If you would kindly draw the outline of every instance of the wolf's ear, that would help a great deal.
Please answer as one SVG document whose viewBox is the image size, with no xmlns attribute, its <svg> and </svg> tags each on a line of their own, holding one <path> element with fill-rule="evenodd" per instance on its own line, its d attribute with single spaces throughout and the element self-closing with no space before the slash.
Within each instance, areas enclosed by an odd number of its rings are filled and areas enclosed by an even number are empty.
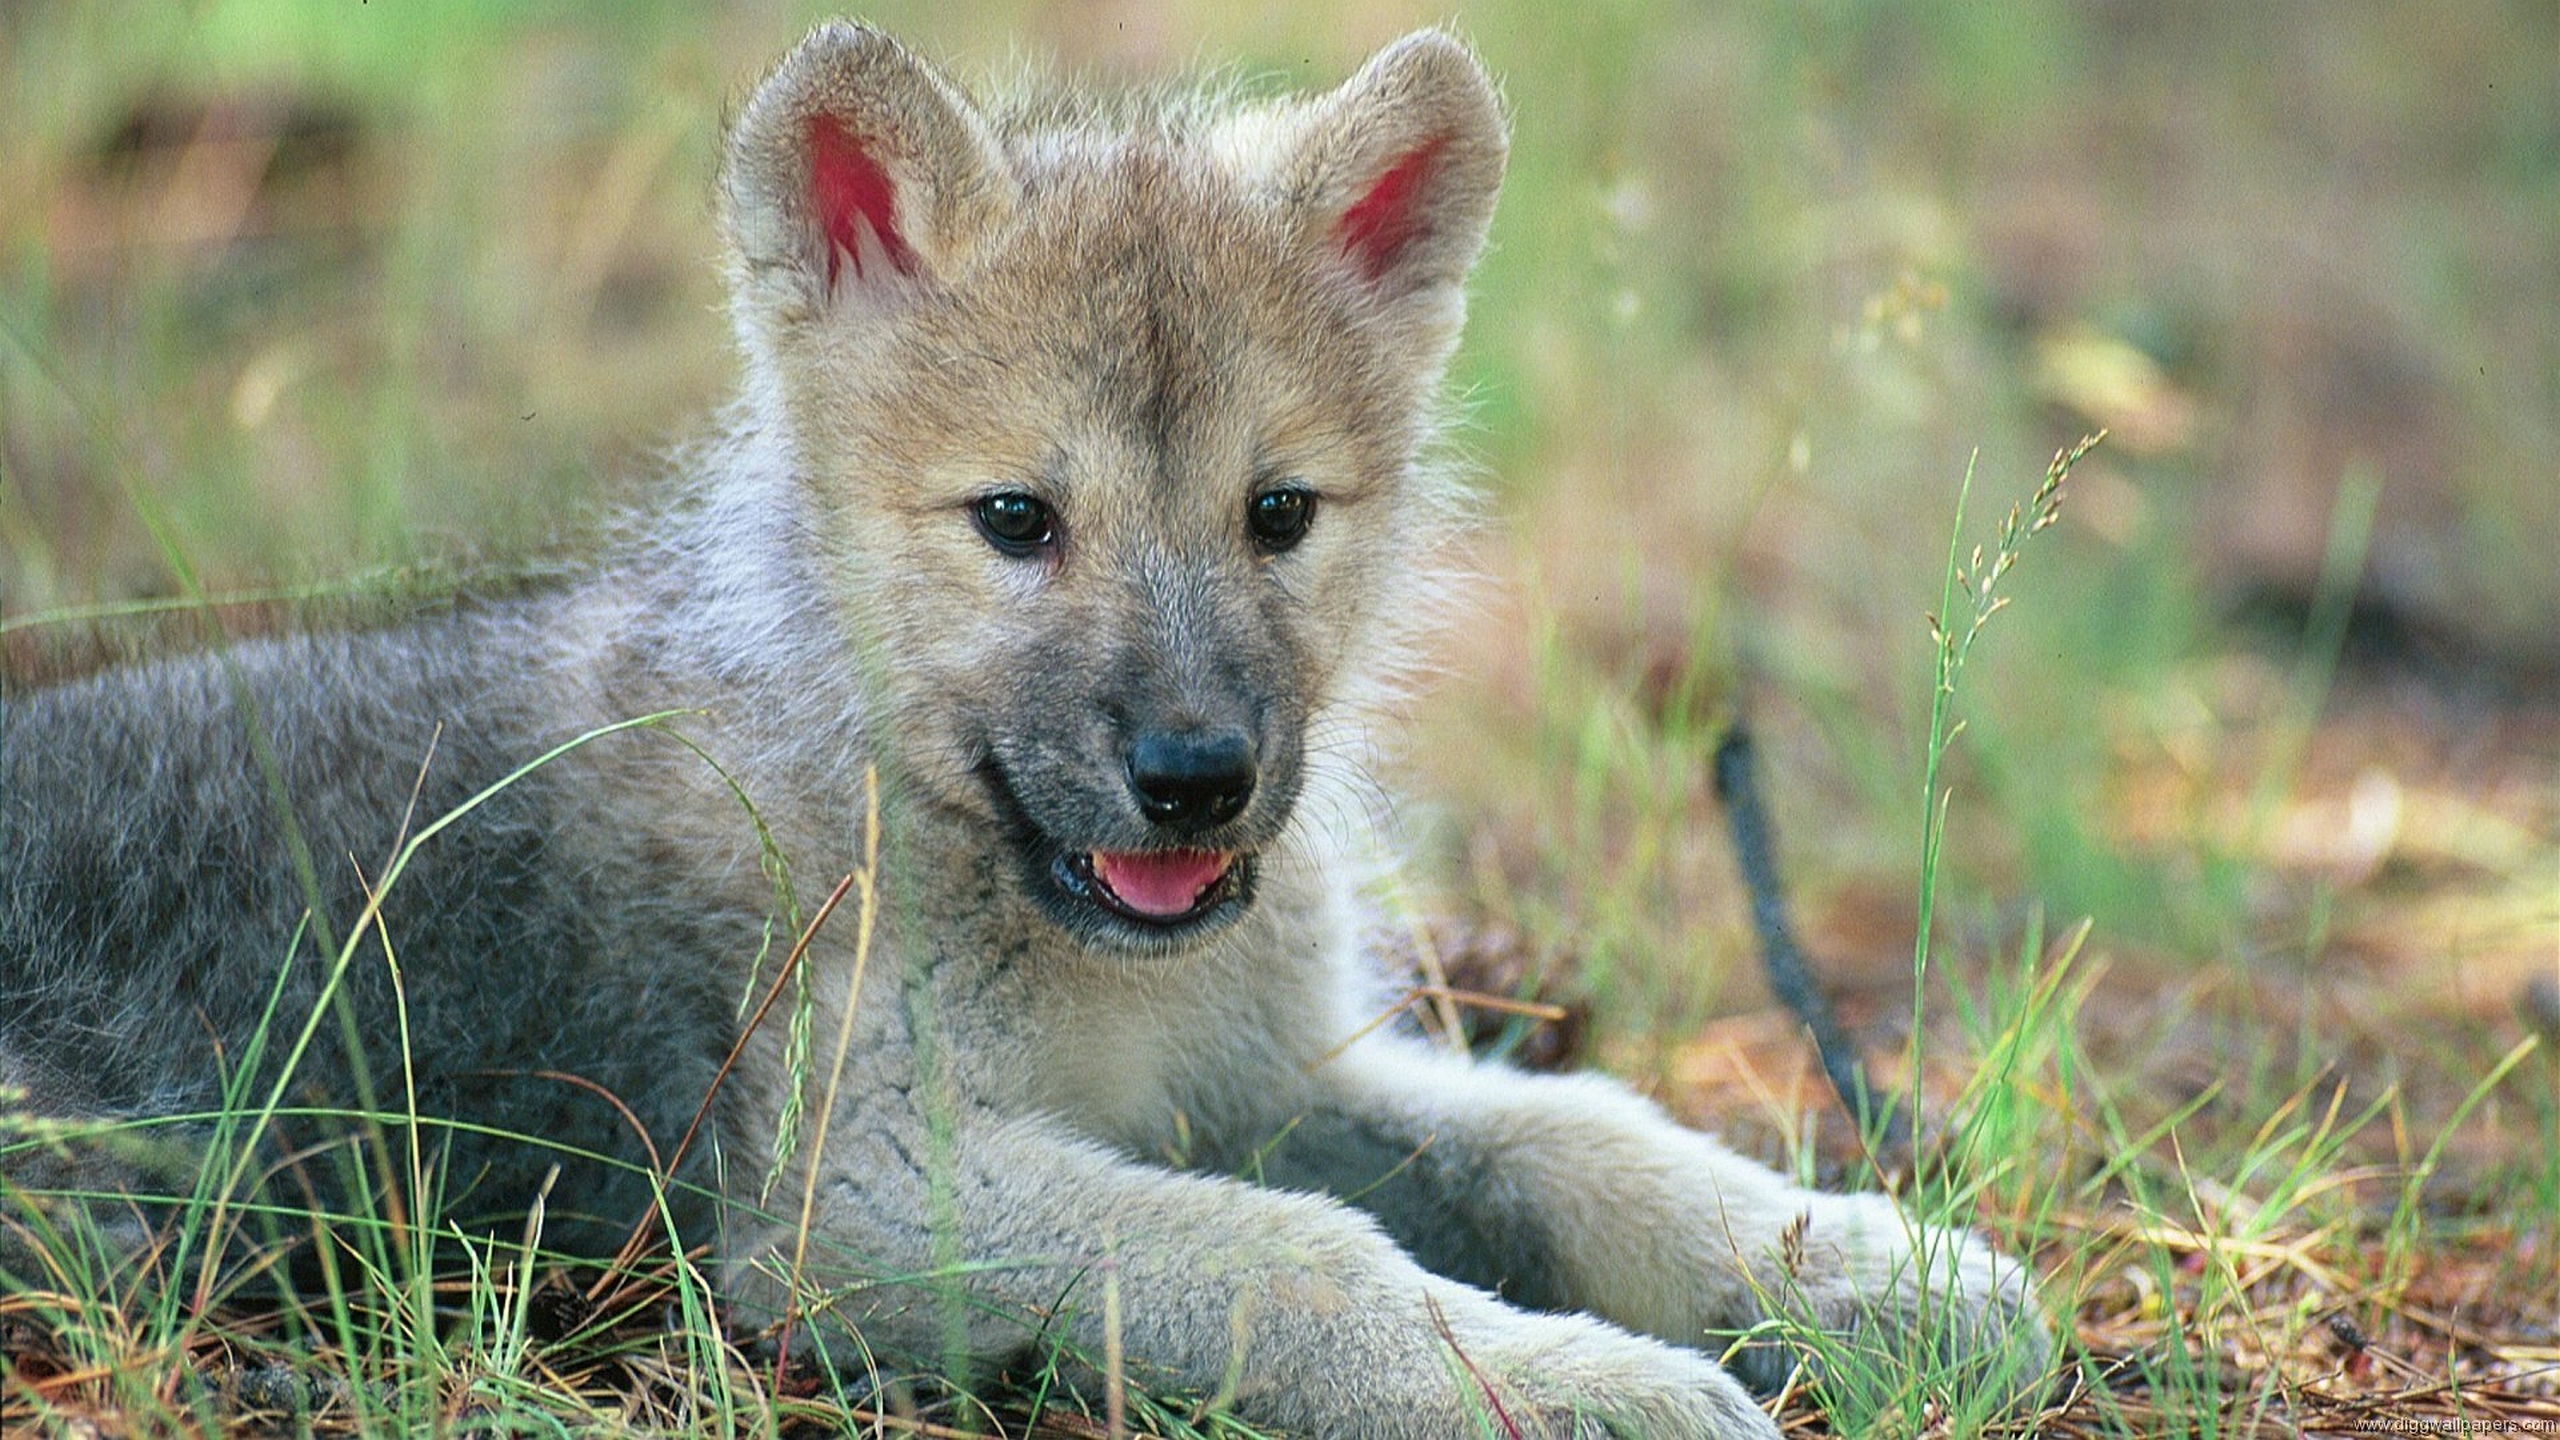
<svg viewBox="0 0 2560 1440">
<path fill-rule="evenodd" d="M 1481 249 L 1507 156 L 1507 130 L 1493 83 L 1468 47 L 1443 32 L 1427 30 L 1408 36 L 1374 56 L 1353 78 L 1306 109 L 1294 147 L 1275 176 L 1315 240 L 1383 300 L 1454 294 Z"/>
<path fill-rule="evenodd" d="M 976 245 L 1012 211 L 1017 188 L 986 121 L 957 88 L 890 38 L 866 26 L 834 21 L 813 31 L 754 92 L 731 129 L 724 169 L 724 217 L 734 254 L 736 303 L 749 326 L 810 320 L 845 307 L 893 308 L 920 287 L 946 282 L 966 266 Z"/>
</svg>

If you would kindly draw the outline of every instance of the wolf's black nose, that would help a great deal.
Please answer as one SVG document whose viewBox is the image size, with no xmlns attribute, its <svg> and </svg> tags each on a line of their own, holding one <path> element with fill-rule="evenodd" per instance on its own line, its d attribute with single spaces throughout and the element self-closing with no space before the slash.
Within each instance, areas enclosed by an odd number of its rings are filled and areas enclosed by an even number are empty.
<svg viewBox="0 0 2560 1440">
<path fill-rule="evenodd" d="M 1129 747 L 1126 770 L 1141 811 L 1155 826 L 1194 829 L 1224 823 L 1241 812 L 1250 798 L 1257 775 L 1252 741 L 1240 730 L 1154 731 L 1138 734 Z"/>
</svg>

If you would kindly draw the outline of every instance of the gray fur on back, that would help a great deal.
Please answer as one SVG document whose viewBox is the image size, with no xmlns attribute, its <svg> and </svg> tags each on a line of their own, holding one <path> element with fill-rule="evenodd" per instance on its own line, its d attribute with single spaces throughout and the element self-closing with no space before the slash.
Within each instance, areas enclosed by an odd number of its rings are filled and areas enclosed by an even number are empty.
<svg viewBox="0 0 2560 1440">
<path fill-rule="evenodd" d="M 562 704 L 557 630 L 569 598 L 549 594 L 393 631 L 277 638 L 9 696 L 0 721 L 0 1050 L 46 1112 L 95 1116 L 209 1112 L 263 1023 L 269 1038 L 247 1094 L 262 1100 L 337 958 L 322 936 L 346 937 L 403 838 L 604 717 L 600 704 Z M 678 1132 L 708 1089 L 763 913 L 704 890 L 699 874 L 755 862 L 636 842 L 597 787 L 605 771 L 692 761 L 661 736 L 617 734 L 516 781 L 421 849 L 382 907 L 381 926 L 400 962 L 420 1109 L 638 1162 L 644 1156 L 609 1103 L 541 1071 L 580 1076 L 621 1097 L 660 1136 Z M 342 981 L 377 1104 L 400 1104 L 403 1037 L 379 934 L 359 945 Z M 479 1186 L 488 1213 L 520 1212 L 552 1157 L 534 1146 L 465 1144 L 452 1173 Z M 287 1103 L 352 1108 L 361 1094 L 333 1016 L 296 1073 Z M 644 1182 L 567 1187 L 572 1209 L 636 1219 Z M 283 814 L 287 805 L 318 880 L 323 918 L 313 925 Z"/>
</svg>

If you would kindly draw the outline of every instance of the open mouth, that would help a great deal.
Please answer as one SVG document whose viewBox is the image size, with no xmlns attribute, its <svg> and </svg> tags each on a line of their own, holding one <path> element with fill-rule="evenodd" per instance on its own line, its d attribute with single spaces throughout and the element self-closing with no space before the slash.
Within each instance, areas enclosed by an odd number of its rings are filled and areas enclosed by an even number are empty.
<svg viewBox="0 0 2560 1440">
<path fill-rule="evenodd" d="M 1251 851 L 1195 848 L 1069 850 L 1030 818 L 1002 765 L 990 754 L 979 763 L 978 772 L 1019 849 L 1033 897 L 1060 923 L 1092 940 L 1136 944 L 1145 950 L 1204 934 L 1239 918 L 1253 903 L 1256 866 Z"/>
<path fill-rule="evenodd" d="M 1175 849 L 1159 851 L 1094 851 L 1059 854 L 1051 866 L 1053 880 L 1071 896 L 1094 903 L 1125 921 L 1162 929 L 1182 928 L 1203 919 L 1238 896 L 1247 859 L 1234 852 Z"/>
</svg>

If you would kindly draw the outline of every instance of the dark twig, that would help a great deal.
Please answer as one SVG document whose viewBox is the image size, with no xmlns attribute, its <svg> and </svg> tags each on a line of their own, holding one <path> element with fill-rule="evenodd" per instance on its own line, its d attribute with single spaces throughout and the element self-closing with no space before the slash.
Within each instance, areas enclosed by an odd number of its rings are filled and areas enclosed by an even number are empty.
<svg viewBox="0 0 2560 1440">
<path fill-rule="evenodd" d="M 1910 1116 L 1876 1102 L 1883 1093 L 1871 1085 L 1822 988 L 1815 979 L 1793 935 L 1778 872 L 1774 832 L 1760 794 L 1755 753 L 1747 726 L 1737 717 L 1713 753 L 1712 774 L 1715 793 L 1726 811 L 1739 867 L 1751 901 L 1754 927 L 1761 944 L 1764 968 L 1773 992 L 1801 1022 L 1815 1044 L 1826 1076 L 1878 1156 L 1908 1154 L 1911 1141 Z"/>
</svg>

